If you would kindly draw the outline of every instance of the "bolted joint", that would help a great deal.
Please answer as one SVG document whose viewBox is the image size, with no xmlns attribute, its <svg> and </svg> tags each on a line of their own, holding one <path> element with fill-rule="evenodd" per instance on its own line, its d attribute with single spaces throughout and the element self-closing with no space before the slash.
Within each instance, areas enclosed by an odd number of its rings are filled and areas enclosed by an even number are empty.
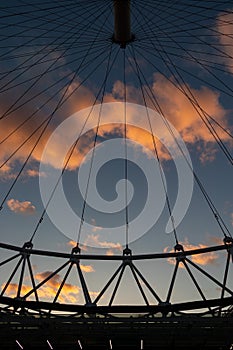
<svg viewBox="0 0 233 350">
<path fill-rule="evenodd" d="M 79 264 L 80 262 L 79 257 L 75 255 L 73 256 L 71 256 L 69 260 L 72 264 Z"/>
<path fill-rule="evenodd" d="M 33 246 L 32 242 L 28 241 L 30 242 L 25 242 L 23 246 L 24 249 L 32 249 L 33 247 Z"/>
<path fill-rule="evenodd" d="M 179 262 L 183 262 L 184 260 L 184 255 L 182 254 L 184 251 L 183 245 L 182 245 L 178 243 L 178 245 L 177 243 L 174 247 L 175 252 L 180 252 L 181 254 L 177 257 L 176 258 L 177 261 Z"/>
<path fill-rule="evenodd" d="M 26 301 L 25 297 L 21 296 L 23 297 L 19 296 L 21 297 L 15 297 L 14 299 L 21 302 L 22 300 L 22 302 Z"/>
<path fill-rule="evenodd" d="M 81 252 L 81 250 L 78 243 L 77 244 L 72 250 L 71 254 L 80 254 Z"/>
<path fill-rule="evenodd" d="M 224 244 L 228 245 L 232 245 L 233 243 L 233 238 L 228 236 L 226 236 L 226 238 L 225 236 L 223 240 Z"/>
<path fill-rule="evenodd" d="M 167 309 L 171 304 L 170 302 L 166 302 L 165 300 L 165 302 L 161 301 L 158 305 L 162 307 L 163 308 L 165 309 L 163 310 L 161 310 L 161 312 L 164 318 L 165 317 L 169 314 L 169 311 Z"/>
<path fill-rule="evenodd" d="M 78 243 L 77 244 L 72 250 L 71 253 L 72 256 L 70 258 L 70 262 L 73 263 L 78 264 L 80 263 L 79 256 L 81 252 L 81 250 Z"/>
<path fill-rule="evenodd" d="M 30 242 L 25 242 L 23 246 L 23 249 L 25 249 L 25 251 L 21 252 L 21 255 L 25 258 L 30 255 L 30 252 L 29 252 L 33 247 L 33 246 L 32 242 L 28 241 Z"/>
<path fill-rule="evenodd" d="M 180 244 L 176 244 L 174 247 L 175 252 L 184 252 L 184 249 L 182 245 Z"/>
<path fill-rule="evenodd" d="M 233 264 L 233 238 L 228 236 L 226 237 L 224 237 L 223 241 L 226 246 L 227 246 L 227 250 L 231 256 L 232 262 Z"/>
<path fill-rule="evenodd" d="M 185 256 L 181 255 L 177 257 L 176 256 L 176 260 L 179 262 L 183 262 L 185 258 L 183 257 Z"/>
<path fill-rule="evenodd" d="M 132 262 L 133 261 L 129 258 L 132 256 L 132 252 L 131 249 L 128 248 L 128 244 L 125 249 L 123 251 L 123 256 L 130 257 L 127 259 L 123 259 L 124 266 L 125 265 L 130 265 Z"/>
<path fill-rule="evenodd" d="M 171 305 L 171 303 L 166 301 L 161 301 L 161 303 L 160 301 L 158 305 L 164 307 Z"/>
<path fill-rule="evenodd" d="M 128 246 L 126 246 L 126 247 L 123 251 L 123 256 L 132 256 L 132 250 L 128 248 Z"/>
<path fill-rule="evenodd" d="M 88 308 L 92 308 L 97 306 L 96 303 L 90 302 L 88 302 L 84 305 Z"/>
</svg>

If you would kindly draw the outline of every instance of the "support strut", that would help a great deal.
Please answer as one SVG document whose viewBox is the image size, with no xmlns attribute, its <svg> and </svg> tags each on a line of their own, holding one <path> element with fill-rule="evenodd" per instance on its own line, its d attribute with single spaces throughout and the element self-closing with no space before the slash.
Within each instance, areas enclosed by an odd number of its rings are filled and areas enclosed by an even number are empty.
<svg viewBox="0 0 233 350">
<path fill-rule="evenodd" d="M 114 0 L 114 32 L 113 41 L 121 46 L 121 48 L 125 48 L 127 44 L 128 43 L 132 41 L 133 37 L 131 33 L 130 11 L 130 0 Z"/>
</svg>

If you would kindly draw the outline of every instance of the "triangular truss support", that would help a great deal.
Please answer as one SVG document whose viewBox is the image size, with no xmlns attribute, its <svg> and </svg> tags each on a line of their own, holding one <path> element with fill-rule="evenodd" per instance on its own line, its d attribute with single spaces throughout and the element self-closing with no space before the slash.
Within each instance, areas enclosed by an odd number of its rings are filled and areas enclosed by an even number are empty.
<svg viewBox="0 0 233 350">
<path fill-rule="evenodd" d="M 118 278 L 113 291 L 108 305 L 110 306 L 112 305 L 119 287 L 121 281 L 126 267 L 129 266 L 135 281 L 138 287 L 142 297 L 143 298 L 146 305 L 149 306 L 149 302 L 140 282 L 140 280 L 144 283 L 147 288 L 151 293 L 159 304 L 163 302 L 162 301 L 154 289 L 149 283 L 139 270 L 135 265 L 131 257 L 132 256 L 132 252 L 127 246 L 123 251 L 123 259 L 121 264 L 114 273 L 108 281 L 104 287 L 98 295 L 93 303 L 97 304 L 102 297 L 116 278 L 118 275 Z"/>
</svg>

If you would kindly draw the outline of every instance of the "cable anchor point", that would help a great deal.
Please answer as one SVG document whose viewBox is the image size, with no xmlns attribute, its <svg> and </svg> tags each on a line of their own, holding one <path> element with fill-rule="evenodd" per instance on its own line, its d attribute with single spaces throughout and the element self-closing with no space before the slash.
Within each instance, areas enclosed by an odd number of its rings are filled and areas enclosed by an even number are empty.
<svg viewBox="0 0 233 350">
<path fill-rule="evenodd" d="M 232 259 L 232 264 L 233 262 L 233 238 L 228 236 L 224 237 L 223 241 L 226 246 L 227 246 L 227 250 L 230 254 Z"/>
<path fill-rule="evenodd" d="M 183 245 L 182 245 L 178 243 L 174 246 L 174 251 L 176 252 L 180 252 L 181 254 L 178 256 L 176 258 L 177 261 L 183 261 L 184 259 L 184 255 L 182 254 L 184 252 L 184 248 Z"/>
</svg>

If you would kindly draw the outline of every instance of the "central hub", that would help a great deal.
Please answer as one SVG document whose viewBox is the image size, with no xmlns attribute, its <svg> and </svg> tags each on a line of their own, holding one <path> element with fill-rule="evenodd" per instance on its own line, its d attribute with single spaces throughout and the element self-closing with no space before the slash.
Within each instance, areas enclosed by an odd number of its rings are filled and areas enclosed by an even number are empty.
<svg viewBox="0 0 233 350">
<path fill-rule="evenodd" d="M 133 41 L 133 36 L 131 32 L 130 8 L 130 0 L 114 0 L 114 31 L 113 40 L 114 42 L 119 44 L 122 48 L 125 48 L 127 44 Z"/>
</svg>

